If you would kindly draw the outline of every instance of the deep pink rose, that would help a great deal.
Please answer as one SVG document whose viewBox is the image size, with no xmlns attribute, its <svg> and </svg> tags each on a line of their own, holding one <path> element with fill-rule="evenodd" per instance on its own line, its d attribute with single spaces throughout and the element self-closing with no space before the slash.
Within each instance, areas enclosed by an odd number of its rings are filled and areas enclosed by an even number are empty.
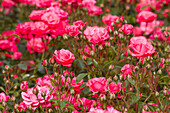
<svg viewBox="0 0 170 113">
<path fill-rule="evenodd" d="M 5 8 L 9 8 L 16 5 L 16 3 L 11 0 L 3 0 L 3 3 L 2 1 L 1 6 L 3 6 Z"/>
<path fill-rule="evenodd" d="M 121 69 L 121 71 L 127 75 L 132 75 L 132 72 L 136 71 L 135 70 L 135 69 L 134 65 L 131 65 L 128 64 L 124 65 Z"/>
<path fill-rule="evenodd" d="M 89 86 L 91 91 L 94 92 L 99 92 L 97 91 L 101 92 L 105 91 L 107 89 L 108 83 L 107 79 L 104 77 L 101 77 L 97 78 L 93 78 L 89 80 L 86 84 L 86 86 Z"/>
<path fill-rule="evenodd" d="M 23 102 L 21 102 L 18 107 L 18 110 L 21 111 L 26 111 L 26 110 L 28 106 Z"/>
<path fill-rule="evenodd" d="M 20 88 L 23 90 L 27 90 L 28 86 L 28 85 L 27 81 L 23 81 L 21 84 Z"/>
<path fill-rule="evenodd" d="M 58 51 L 56 50 L 55 49 L 54 56 L 57 63 L 64 66 L 69 67 L 71 66 L 74 59 L 75 59 L 74 55 L 68 50 L 62 49 Z"/>
<path fill-rule="evenodd" d="M 96 26 L 92 27 L 87 27 L 84 32 L 85 38 L 90 42 L 95 45 L 95 44 L 99 44 L 104 41 L 109 39 L 110 37 L 108 32 L 105 28 Z"/>
<path fill-rule="evenodd" d="M 58 25 L 56 24 L 59 24 L 60 20 L 60 18 L 56 13 L 52 12 L 46 12 L 48 13 L 44 13 L 41 18 L 41 20 L 46 22 L 50 27 L 54 27 Z"/>
<path fill-rule="evenodd" d="M 157 15 L 156 14 L 149 11 L 141 11 L 137 16 L 137 22 L 150 22 L 156 19 L 157 17 Z"/>
<path fill-rule="evenodd" d="M 132 34 L 133 32 L 133 27 L 134 29 L 133 25 L 130 24 L 126 24 L 124 25 L 120 28 L 121 32 L 122 30 L 124 34 L 129 35 L 127 34 Z"/>
<path fill-rule="evenodd" d="M 65 29 L 66 33 L 72 36 L 76 36 L 83 33 L 81 31 L 80 32 L 77 26 L 73 25 L 67 25 Z"/>
<path fill-rule="evenodd" d="M 130 40 L 130 46 L 129 44 L 130 50 L 130 54 L 133 56 L 140 57 L 144 57 L 149 56 L 155 52 L 155 50 L 152 45 L 148 42 L 147 43 L 147 39 L 145 37 L 141 36 L 139 37 L 132 37 Z"/>
<path fill-rule="evenodd" d="M 21 36 L 19 34 L 17 34 L 17 32 L 16 31 L 9 30 L 2 33 L 2 36 L 4 40 L 4 38 L 7 38 L 9 41 L 11 41 L 11 42 L 15 42 L 16 44 L 18 44 L 20 40 L 21 39 L 15 36 L 14 35 L 19 35 L 19 37 Z M 13 36 L 12 36 L 13 35 Z M 2 38 L 1 39 L 2 39 Z"/>
<path fill-rule="evenodd" d="M 113 82 L 109 84 L 108 88 L 110 92 L 115 94 L 116 93 L 120 92 L 122 88 L 121 87 L 122 83 L 118 82 L 119 83 L 115 83 Z"/>
</svg>

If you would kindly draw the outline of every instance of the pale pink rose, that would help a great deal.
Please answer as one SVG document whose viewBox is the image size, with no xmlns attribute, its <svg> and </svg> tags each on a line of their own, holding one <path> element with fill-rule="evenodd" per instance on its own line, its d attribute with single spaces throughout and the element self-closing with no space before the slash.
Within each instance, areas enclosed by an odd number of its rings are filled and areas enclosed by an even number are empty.
<svg viewBox="0 0 170 113">
<path fill-rule="evenodd" d="M 18 107 L 18 110 L 21 111 L 26 111 L 26 110 L 28 106 L 23 102 L 21 102 Z"/>
<path fill-rule="evenodd" d="M 84 32 L 84 35 L 86 39 L 90 42 L 95 45 L 95 44 L 99 44 L 106 40 L 108 40 L 110 37 L 108 32 L 105 28 L 96 26 L 92 27 L 87 27 Z"/>
<path fill-rule="evenodd" d="M 77 26 L 73 25 L 67 25 L 65 29 L 66 33 L 72 36 L 76 36 L 83 33 L 81 31 L 80 32 Z"/>
<path fill-rule="evenodd" d="M 134 65 L 131 65 L 128 64 L 124 65 L 121 69 L 121 71 L 127 75 L 132 75 L 132 74 L 135 70 L 135 69 Z"/>
<path fill-rule="evenodd" d="M 27 81 L 23 81 L 21 84 L 20 88 L 23 90 L 27 90 L 28 86 L 28 85 Z"/>
<path fill-rule="evenodd" d="M 56 13 L 52 12 L 46 12 L 48 13 L 44 13 L 41 18 L 41 20 L 46 22 L 50 27 L 54 27 L 58 25 L 56 24 L 59 24 L 60 20 L 60 18 Z"/>
<path fill-rule="evenodd" d="M 10 97 L 11 96 L 5 96 L 7 95 L 3 92 L 1 93 L 0 94 L 0 102 L 5 101 L 3 102 L 7 102 Z"/>
<path fill-rule="evenodd" d="M 58 51 L 56 49 L 55 51 L 53 56 L 54 56 L 57 63 L 64 66 L 69 67 L 71 66 L 74 59 L 75 59 L 74 55 L 68 50 L 62 49 Z"/>
<path fill-rule="evenodd" d="M 11 56 L 15 59 L 21 59 L 22 53 L 20 52 L 13 52 L 15 53 Z"/>
<path fill-rule="evenodd" d="M 116 93 L 120 92 L 122 88 L 121 87 L 122 83 L 118 82 L 119 83 L 115 83 L 113 82 L 109 84 L 108 88 L 110 92 L 115 94 Z"/>
<path fill-rule="evenodd" d="M 89 80 L 88 81 L 86 84 L 86 86 L 90 87 L 90 90 L 93 92 L 99 92 L 97 91 L 101 92 L 105 91 L 107 89 L 108 83 L 107 79 L 104 77 L 100 77 L 98 78 L 93 78 Z"/>
</svg>

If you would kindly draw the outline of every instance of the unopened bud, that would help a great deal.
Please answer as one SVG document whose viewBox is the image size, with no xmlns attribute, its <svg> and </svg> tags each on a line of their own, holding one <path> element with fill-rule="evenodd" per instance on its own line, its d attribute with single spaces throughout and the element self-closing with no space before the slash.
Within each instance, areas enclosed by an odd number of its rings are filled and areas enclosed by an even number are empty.
<svg viewBox="0 0 170 113">
<path fill-rule="evenodd" d="M 50 113 L 54 112 L 53 111 L 51 108 L 48 110 L 49 112 Z"/>
<path fill-rule="evenodd" d="M 127 79 L 130 79 L 131 77 L 128 73 Z"/>
<path fill-rule="evenodd" d="M 90 51 L 90 55 L 93 56 L 94 56 L 94 51 Z"/>
<path fill-rule="evenodd" d="M 116 21 L 117 26 L 118 25 L 120 21 L 119 20 L 118 18 Z"/>
<path fill-rule="evenodd" d="M 64 34 L 63 37 L 64 40 L 67 40 L 68 38 L 67 34 Z"/>
<path fill-rule="evenodd" d="M 9 82 L 9 80 L 6 80 L 6 84 L 10 83 Z"/>
<path fill-rule="evenodd" d="M 103 94 L 100 98 L 100 99 L 102 102 L 106 100 L 106 96 L 104 95 Z"/>
<path fill-rule="evenodd" d="M 49 63 L 54 64 L 54 57 L 52 57 L 49 59 Z"/>
<path fill-rule="evenodd" d="M 139 69 L 139 67 L 137 66 L 135 66 L 135 71 L 138 71 Z"/>
<path fill-rule="evenodd" d="M 99 50 L 103 50 L 103 46 L 101 44 L 99 47 Z"/>
<path fill-rule="evenodd" d="M 83 54 L 83 59 L 86 60 L 88 58 L 84 55 Z"/>
<path fill-rule="evenodd" d="M 115 26 L 114 22 L 112 22 L 111 25 L 114 26 Z"/>
<path fill-rule="evenodd" d="M 109 70 L 111 70 L 115 67 L 112 65 L 111 65 L 109 66 Z"/>
<path fill-rule="evenodd" d="M 118 35 L 118 32 L 116 31 L 114 31 L 114 35 Z"/>
<path fill-rule="evenodd" d="M 14 89 L 17 89 L 17 85 L 16 86 L 15 84 Z"/>
<path fill-rule="evenodd" d="M 45 67 L 47 67 L 47 60 L 45 58 L 42 62 L 42 65 Z"/>
<path fill-rule="evenodd" d="M 7 72 L 4 70 L 1 72 L 4 74 Z"/>
<path fill-rule="evenodd" d="M 72 89 L 71 88 L 70 94 L 74 95 L 75 93 L 76 92 Z"/>
<path fill-rule="evenodd" d="M 156 91 L 155 94 L 155 96 L 159 96 L 159 92 Z"/>
<path fill-rule="evenodd" d="M 114 93 L 110 93 L 110 97 L 109 95 L 110 100 L 114 99 L 115 98 L 115 94 Z"/>
<path fill-rule="evenodd" d="M 106 80 L 109 82 L 113 81 L 112 80 L 112 78 L 110 77 Z"/>
<path fill-rule="evenodd" d="M 150 64 L 147 64 L 146 67 L 148 70 L 152 67 L 151 66 Z"/>
<path fill-rule="evenodd" d="M 118 77 L 115 75 L 113 79 L 116 81 L 118 80 Z"/>
<path fill-rule="evenodd" d="M 160 68 L 157 72 L 158 75 L 161 75 L 162 74 L 162 70 Z"/>
<path fill-rule="evenodd" d="M 5 65 L 5 69 L 8 70 L 9 68 L 9 66 L 7 65 Z"/>
<path fill-rule="evenodd" d="M 13 96 L 11 97 L 12 101 L 15 101 L 17 99 Z"/>
<path fill-rule="evenodd" d="M 151 57 L 149 55 L 146 60 L 149 61 L 150 61 Z"/>
</svg>

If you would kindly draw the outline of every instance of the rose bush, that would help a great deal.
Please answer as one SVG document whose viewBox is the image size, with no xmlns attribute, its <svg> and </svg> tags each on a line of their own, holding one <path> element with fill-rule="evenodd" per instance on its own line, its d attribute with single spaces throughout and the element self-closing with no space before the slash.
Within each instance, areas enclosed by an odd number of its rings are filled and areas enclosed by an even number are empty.
<svg viewBox="0 0 170 113">
<path fill-rule="evenodd" d="M 170 86 L 169 88 L 170 76 L 170 14 L 169 10 L 170 4 L 170 0 L 119 0 L 115 1 L 109 0 L 1 0 L 0 3 L 0 68 L 0 112 L 7 113 L 18 113 L 22 112 L 31 113 L 118 113 L 169 113 L 170 109 Z"/>
</svg>

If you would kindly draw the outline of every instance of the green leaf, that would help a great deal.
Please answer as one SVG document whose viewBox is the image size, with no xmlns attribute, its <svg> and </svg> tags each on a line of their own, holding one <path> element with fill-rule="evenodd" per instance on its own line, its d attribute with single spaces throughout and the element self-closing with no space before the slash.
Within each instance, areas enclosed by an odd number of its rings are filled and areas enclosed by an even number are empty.
<svg viewBox="0 0 170 113">
<path fill-rule="evenodd" d="M 138 95 L 132 95 L 132 98 L 131 105 L 135 103 L 137 103 L 140 98 L 140 96 Z"/>
<path fill-rule="evenodd" d="M 69 105 L 64 108 L 67 108 L 71 110 L 74 111 L 77 110 L 71 105 Z"/>
<path fill-rule="evenodd" d="M 80 87 L 80 88 L 84 88 L 86 86 L 86 82 L 84 82 Z"/>
<path fill-rule="evenodd" d="M 17 93 L 16 91 L 14 94 L 15 97 L 18 97 L 19 95 L 18 91 Z"/>
<path fill-rule="evenodd" d="M 49 100 L 50 102 L 55 101 L 60 101 L 57 99 L 53 99 Z"/>
<path fill-rule="evenodd" d="M 5 91 L 6 90 L 2 87 L 0 87 L 0 88 L 4 93 Z"/>
<path fill-rule="evenodd" d="M 65 106 L 66 102 L 64 101 L 60 101 L 60 106 L 62 110 Z"/>
<path fill-rule="evenodd" d="M 98 62 L 94 59 L 93 58 L 94 64 L 97 68 L 98 66 Z"/>
<path fill-rule="evenodd" d="M 18 68 L 19 67 L 24 70 L 27 70 L 27 65 L 25 64 L 18 64 Z"/>
<path fill-rule="evenodd" d="M 15 37 L 20 39 L 19 35 L 15 34 L 10 35 L 8 36 L 15 36 Z"/>
<path fill-rule="evenodd" d="M 149 107 L 150 111 L 154 112 L 155 110 L 154 106 L 150 105 L 147 106 Z"/>
<path fill-rule="evenodd" d="M 24 79 L 30 76 L 30 74 L 26 74 L 23 76 L 23 80 Z"/>
<path fill-rule="evenodd" d="M 135 85 L 135 82 L 131 79 L 126 79 L 133 85 Z"/>
<path fill-rule="evenodd" d="M 87 74 L 88 73 L 82 73 L 78 75 L 76 79 L 76 83 L 77 83 L 83 79 Z"/>
</svg>

